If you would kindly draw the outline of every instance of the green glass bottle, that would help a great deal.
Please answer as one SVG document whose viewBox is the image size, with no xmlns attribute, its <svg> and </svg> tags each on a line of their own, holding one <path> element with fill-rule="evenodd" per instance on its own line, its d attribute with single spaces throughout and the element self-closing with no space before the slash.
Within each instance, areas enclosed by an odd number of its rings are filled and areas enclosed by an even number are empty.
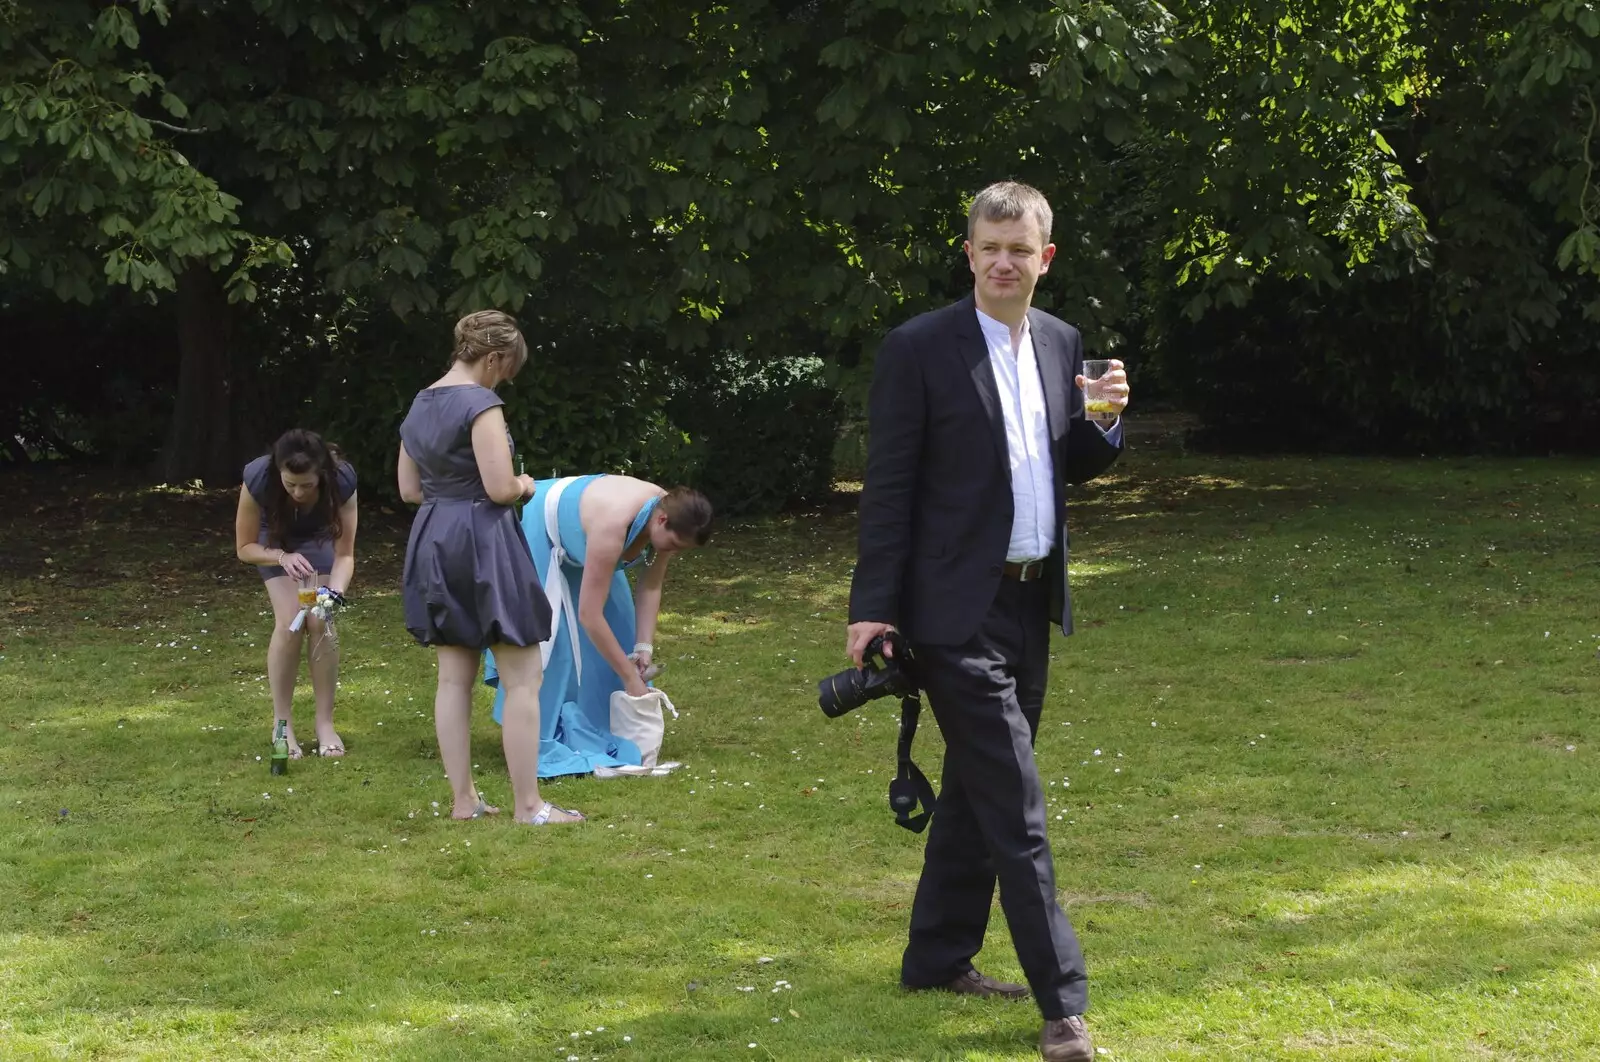
<svg viewBox="0 0 1600 1062">
<path fill-rule="evenodd" d="M 277 723 L 273 744 L 270 770 L 272 775 L 285 775 L 288 769 L 289 757 L 289 748 L 286 733 L 286 720 L 279 719 Z"/>
</svg>

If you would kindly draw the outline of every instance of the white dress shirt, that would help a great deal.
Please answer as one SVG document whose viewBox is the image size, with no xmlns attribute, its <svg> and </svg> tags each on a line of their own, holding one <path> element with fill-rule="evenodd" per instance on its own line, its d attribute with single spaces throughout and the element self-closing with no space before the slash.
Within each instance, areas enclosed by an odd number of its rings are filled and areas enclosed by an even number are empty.
<svg viewBox="0 0 1600 1062">
<path fill-rule="evenodd" d="M 1004 418 L 1014 512 L 1007 561 L 1024 562 L 1045 558 L 1054 546 L 1057 531 L 1050 437 L 1045 400 L 1028 323 L 1025 318 L 1016 350 L 1013 346 L 1010 327 L 978 310 L 977 316 L 985 339 Z"/>
</svg>

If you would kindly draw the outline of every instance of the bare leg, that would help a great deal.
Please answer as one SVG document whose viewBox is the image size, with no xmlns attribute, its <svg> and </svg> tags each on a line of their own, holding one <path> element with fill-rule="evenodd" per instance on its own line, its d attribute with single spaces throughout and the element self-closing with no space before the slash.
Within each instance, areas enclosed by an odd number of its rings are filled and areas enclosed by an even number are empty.
<svg viewBox="0 0 1600 1062">
<path fill-rule="evenodd" d="M 538 754 L 540 738 L 540 713 L 538 697 L 542 678 L 542 663 L 538 648 L 495 645 L 494 652 L 501 683 L 506 692 L 502 733 L 505 755 L 512 783 L 516 818 L 520 823 L 532 820 L 546 805 L 538 790 Z M 582 821 L 580 816 L 552 807 L 547 820 L 553 823 Z"/>
<path fill-rule="evenodd" d="M 479 798 L 471 776 L 470 713 L 473 687 L 477 680 L 480 655 L 477 651 L 455 647 L 440 646 L 437 651 L 438 681 L 435 705 L 436 730 L 442 762 L 453 792 L 452 818 L 471 818 L 478 808 Z M 490 808 L 489 813 L 499 810 Z"/>
<path fill-rule="evenodd" d="M 323 621 L 308 617 L 307 626 L 311 678 L 315 697 L 317 742 L 319 754 L 338 757 L 344 755 L 343 744 L 333 725 L 333 713 L 340 658 L 338 641 L 329 634 Z M 325 583 L 327 575 L 322 575 L 321 582 Z"/>
<path fill-rule="evenodd" d="M 289 722 L 286 729 L 291 759 L 301 758 L 302 750 L 295 737 L 292 720 L 292 705 L 304 640 L 304 631 L 292 632 L 287 628 L 299 611 L 296 582 L 285 575 L 265 581 L 273 608 L 274 624 L 267 655 L 268 680 L 274 708 L 273 731 L 279 719 Z"/>
</svg>

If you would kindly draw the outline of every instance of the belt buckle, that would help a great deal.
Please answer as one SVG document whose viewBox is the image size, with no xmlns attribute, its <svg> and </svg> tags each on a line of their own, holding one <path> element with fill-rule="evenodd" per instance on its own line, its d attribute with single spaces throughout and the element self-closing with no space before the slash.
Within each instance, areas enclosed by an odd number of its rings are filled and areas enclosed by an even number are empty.
<svg viewBox="0 0 1600 1062">
<path fill-rule="evenodd" d="M 1042 577 L 1043 571 L 1043 559 L 1025 562 L 1013 562 L 1016 566 L 1016 574 L 1014 578 L 1019 582 L 1027 582 L 1036 580 Z"/>
</svg>

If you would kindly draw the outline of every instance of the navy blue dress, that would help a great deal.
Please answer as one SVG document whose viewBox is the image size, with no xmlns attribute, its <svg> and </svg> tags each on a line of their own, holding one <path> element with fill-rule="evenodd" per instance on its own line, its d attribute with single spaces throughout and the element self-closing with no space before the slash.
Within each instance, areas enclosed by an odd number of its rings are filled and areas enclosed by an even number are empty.
<svg viewBox="0 0 1600 1062">
<path fill-rule="evenodd" d="M 263 511 L 257 543 L 272 549 L 282 548 L 286 553 L 300 553 L 321 573 L 330 573 L 334 558 L 334 541 L 330 529 L 313 514 L 297 514 L 291 525 L 288 543 L 269 542 L 269 526 L 266 511 L 266 489 L 270 473 L 270 459 L 264 454 L 246 465 L 243 472 L 243 485 Z M 357 491 L 357 479 L 355 471 L 349 463 L 339 460 L 336 470 L 336 506 L 341 506 Z M 265 580 L 287 575 L 280 565 L 257 566 L 261 576 Z"/>
<path fill-rule="evenodd" d="M 504 403 L 492 390 L 476 385 L 452 385 L 419 391 L 399 432 L 405 449 L 420 470 L 424 500 L 416 515 L 408 544 L 403 573 L 403 606 L 407 629 L 422 645 L 445 645 L 480 650 L 499 644 L 532 647 L 549 637 L 551 611 L 513 507 L 492 502 L 483 485 L 472 446 L 472 424 L 480 414 Z"/>
</svg>

